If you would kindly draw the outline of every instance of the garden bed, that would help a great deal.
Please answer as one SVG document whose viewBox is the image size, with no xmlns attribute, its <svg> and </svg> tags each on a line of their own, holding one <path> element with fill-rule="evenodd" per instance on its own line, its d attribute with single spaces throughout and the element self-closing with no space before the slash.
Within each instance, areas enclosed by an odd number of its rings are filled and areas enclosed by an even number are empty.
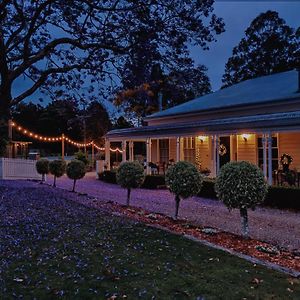
<svg viewBox="0 0 300 300">
<path fill-rule="evenodd" d="M 289 251 L 286 249 L 277 247 L 266 242 L 252 239 L 245 239 L 241 236 L 226 232 L 217 229 L 209 228 L 217 232 L 215 233 L 205 232 L 206 228 L 196 226 L 185 220 L 176 220 L 163 214 L 153 213 L 140 208 L 132 207 L 128 207 L 112 202 L 100 202 L 95 198 L 87 203 L 84 203 L 93 207 L 100 208 L 105 207 L 117 215 L 124 215 L 132 219 L 140 221 L 149 225 L 157 226 L 158 225 L 175 233 L 194 237 L 200 240 L 204 240 L 231 250 L 265 261 L 293 270 L 300 272 L 300 251 Z"/>
</svg>

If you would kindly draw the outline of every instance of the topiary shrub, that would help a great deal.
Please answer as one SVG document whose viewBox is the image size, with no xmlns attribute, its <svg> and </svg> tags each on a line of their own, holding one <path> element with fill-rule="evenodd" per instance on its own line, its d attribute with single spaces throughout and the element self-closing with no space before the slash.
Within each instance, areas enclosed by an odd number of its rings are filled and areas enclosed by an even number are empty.
<svg viewBox="0 0 300 300">
<path fill-rule="evenodd" d="M 236 208 L 240 210 L 242 225 L 242 235 L 247 238 L 249 236 L 248 217 L 247 209 L 254 209 L 258 204 L 262 204 L 267 193 L 268 189 L 267 183 L 265 181 L 263 172 L 255 165 L 245 161 L 235 162 L 234 161 L 223 165 L 216 180 L 215 188 L 218 198 L 230 209 Z"/>
<path fill-rule="evenodd" d="M 73 180 L 73 185 L 72 192 L 75 192 L 75 189 L 76 181 L 84 177 L 86 172 L 86 166 L 82 161 L 78 160 L 74 159 L 76 160 L 72 160 L 67 166 L 66 172 L 68 177 L 69 178 Z"/>
<path fill-rule="evenodd" d="M 43 159 L 39 159 L 36 163 L 36 169 L 38 173 L 42 175 L 42 182 L 46 181 L 45 180 L 45 174 L 46 176 L 49 172 L 49 163 L 48 159 L 42 158 Z"/>
<path fill-rule="evenodd" d="M 83 162 L 86 166 L 90 163 L 89 162 L 87 155 L 81 151 L 79 151 L 75 153 L 75 159 L 76 159 Z"/>
<path fill-rule="evenodd" d="M 116 175 L 116 179 L 118 184 L 122 187 L 127 189 L 127 206 L 129 206 L 131 190 L 132 188 L 136 188 L 142 185 L 145 176 L 144 173 L 144 169 L 142 165 L 138 162 L 123 162 L 118 169 Z"/>
<path fill-rule="evenodd" d="M 62 160 L 54 160 L 49 163 L 49 168 L 50 172 L 54 177 L 53 186 L 56 187 L 56 178 L 63 176 L 66 170 L 66 162 Z"/>
<path fill-rule="evenodd" d="M 202 185 L 203 180 L 203 176 L 202 176 L 194 165 L 188 162 L 181 161 L 168 168 L 166 175 L 166 183 L 173 194 L 175 194 L 175 219 L 177 219 L 179 207 L 180 199 L 182 198 L 184 199 L 196 195 L 200 192 Z"/>
</svg>

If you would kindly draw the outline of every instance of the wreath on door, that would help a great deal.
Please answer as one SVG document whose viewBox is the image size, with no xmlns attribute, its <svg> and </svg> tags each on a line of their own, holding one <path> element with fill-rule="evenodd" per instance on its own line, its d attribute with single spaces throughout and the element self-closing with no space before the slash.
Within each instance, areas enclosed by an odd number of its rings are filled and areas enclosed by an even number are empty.
<svg viewBox="0 0 300 300">
<path fill-rule="evenodd" d="M 225 145 L 224 144 L 220 144 L 219 149 L 219 154 L 220 156 L 224 156 L 227 152 L 227 149 Z"/>
</svg>

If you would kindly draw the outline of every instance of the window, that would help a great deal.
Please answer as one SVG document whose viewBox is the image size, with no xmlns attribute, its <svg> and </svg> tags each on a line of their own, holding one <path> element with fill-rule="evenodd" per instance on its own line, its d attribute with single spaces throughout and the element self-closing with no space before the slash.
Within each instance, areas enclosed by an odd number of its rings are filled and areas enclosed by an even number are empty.
<svg viewBox="0 0 300 300">
<path fill-rule="evenodd" d="M 189 138 L 184 138 L 184 160 L 190 162 L 194 164 L 195 162 L 195 154 L 196 156 L 195 149 L 195 138 L 193 137 L 187 137 Z"/>
<path fill-rule="evenodd" d="M 272 170 L 274 170 L 278 169 L 278 139 L 277 134 L 276 136 L 272 136 Z M 258 160 L 259 166 L 262 170 L 263 168 L 263 148 L 262 137 L 258 137 Z M 268 163 L 268 143 L 266 147 L 267 151 L 267 165 Z M 267 167 L 268 169 L 268 166 Z"/>
<path fill-rule="evenodd" d="M 169 159 L 169 139 L 160 139 L 159 142 L 159 147 L 160 153 L 159 162 L 163 162 L 168 163 Z"/>
</svg>

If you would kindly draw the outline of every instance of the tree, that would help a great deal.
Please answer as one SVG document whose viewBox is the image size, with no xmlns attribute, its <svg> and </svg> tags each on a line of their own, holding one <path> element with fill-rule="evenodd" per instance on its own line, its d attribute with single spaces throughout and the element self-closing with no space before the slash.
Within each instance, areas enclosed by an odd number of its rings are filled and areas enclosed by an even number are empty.
<svg viewBox="0 0 300 300">
<path fill-rule="evenodd" d="M 86 165 L 82 161 L 74 159 L 74 160 L 71 161 L 67 166 L 66 172 L 68 177 L 73 180 L 73 185 L 72 192 L 75 192 L 75 189 L 76 181 L 84 177 L 86 172 Z"/>
<path fill-rule="evenodd" d="M 127 189 L 127 201 L 126 205 L 129 206 L 130 201 L 131 189 L 140 187 L 142 184 L 144 180 L 144 170 L 142 165 L 138 162 L 123 162 L 118 169 L 116 175 L 116 179 L 118 184 L 122 187 Z"/>
<path fill-rule="evenodd" d="M 171 107 L 201 96 L 211 92 L 211 87 L 209 78 L 206 73 L 207 69 L 204 65 L 195 66 L 193 62 L 190 58 L 181 59 L 177 57 L 177 64 L 172 64 L 170 68 L 165 66 L 168 72 L 167 75 L 161 74 L 161 76 L 157 78 L 153 77 L 153 72 L 145 72 L 144 77 L 140 77 L 138 81 L 134 75 L 124 79 L 123 87 L 118 91 L 114 100 L 114 104 L 117 106 L 122 106 L 128 114 L 132 113 L 139 119 L 140 119 L 159 110 L 159 92 L 162 96 L 162 105 L 163 109 Z M 138 62 L 146 69 L 150 69 L 151 65 L 145 66 L 143 61 Z M 143 81 L 140 85 L 134 86 L 135 83 L 141 82 L 142 79 Z"/>
<path fill-rule="evenodd" d="M 49 172 L 49 163 L 48 159 L 42 159 L 44 158 L 40 159 L 36 162 L 36 169 L 38 173 L 42 175 L 42 182 L 45 181 L 45 174 L 46 176 Z"/>
<path fill-rule="evenodd" d="M 58 159 L 50 162 L 49 167 L 50 173 L 54 176 L 53 187 L 56 187 L 56 178 L 58 178 L 64 175 L 66 171 L 66 162 Z"/>
<path fill-rule="evenodd" d="M 255 209 L 256 206 L 262 203 L 267 193 L 267 185 L 265 181 L 264 176 L 260 168 L 255 165 L 245 161 L 236 162 L 232 160 L 232 162 L 225 164 L 220 171 L 215 184 L 215 188 L 218 198 L 230 209 L 239 208 L 242 222 L 242 233 L 244 237 L 248 238 L 249 234 L 248 219 L 248 209 Z"/>
<path fill-rule="evenodd" d="M 228 60 L 225 67 L 225 72 L 222 80 L 224 88 L 245 80 L 257 77 L 285 71 L 295 68 L 299 64 L 300 46 L 300 28 L 296 31 L 287 25 L 284 19 L 280 18 L 277 12 L 273 11 L 268 11 L 261 14 L 255 18 L 245 32 L 245 36 L 233 50 L 232 56 Z"/>
<path fill-rule="evenodd" d="M 134 127 L 132 126 L 134 125 L 123 116 L 119 116 L 121 117 L 118 117 L 116 121 L 115 121 L 113 125 L 113 129 L 122 129 Z"/>
<path fill-rule="evenodd" d="M 176 220 L 178 216 L 179 205 L 181 198 L 185 199 L 194 195 L 196 195 L 200 192 L 202 185 L 203 180 L 203 176 L 202 176 L 194 165 L 188 162 L 184 161 L 180 161 L 174 165 L 169 168 L 166 173 L 166 183 L 172 193 L 175 194 L 175 214 L 174 216 Z"/>
<path fill-rule="evenodd" d="M 86 134 L 88 141 L 92 140 L 100 145 L 103 141 L 103 136 L 110 130 L 112 126 L 109 115 L 107 111 L 101 103 L 94 101 L 87 106 L 86 112 L 82 112 L 80 113 L 86 116 Z"/>
<path fill-rule="evenodd" d="M 10 109 L 39 90 L 46 93 L 53 99 L 68 99 L 77 100 L 89 96 L 91 100 L 104 93 L 108 81 L 114 82 L 115 75 L 119 76 L 122 72 L 126 59 L 130 54 L 130 50 L 143 41 L 155 44 L 166 53 L 181 53 L 186 51 L 188 44 L 192 43 L 205 48 L 209 42 L 215 39 L 215 35 L 223 31 L 224 24 L 213 12 L 213 1 L 173 0 L 141 1 L 136 0 L 108 1 L 88 0 L 60 1 L 54 0 L 38 0 L 34 1 L 24 0 L 3 0 L 0 5 L 0 109 L 2 136 L 6 136 L 5 126 L 10 115 Z M 32 85 L 17 95 L 12 91 L 15 83 L 23 77 L 27 78 Z M 89 87 L 85 93 L 82 88 L 86 83 Z"/>
</svg>

